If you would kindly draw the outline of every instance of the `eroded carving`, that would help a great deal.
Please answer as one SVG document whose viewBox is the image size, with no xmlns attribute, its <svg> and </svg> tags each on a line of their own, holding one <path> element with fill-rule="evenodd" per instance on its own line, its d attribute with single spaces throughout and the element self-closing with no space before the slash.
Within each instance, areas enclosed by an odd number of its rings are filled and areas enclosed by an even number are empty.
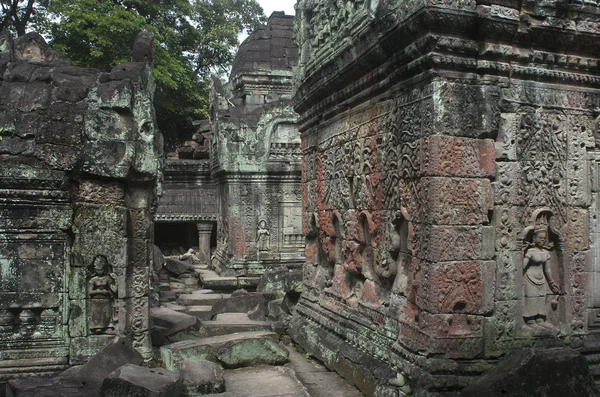
<svg viewBox="0 0 600 397">
<path fill-rule="evenodd" d="M 88 282 L 88 328 L 92 334 L 110 334 L 115 332 L 115 324 L 117 320 L 116 312 L 117 294 L 117 286 L 115 280 L 111 274 L 112 269 L 107 260 L 103 255 L 99 255 L 94 258 L 92 265 L 94 274 Z"/>
<path fill-rule="evenodd" d="M 258 223 L 256 235 L 256 240 L 257 246 L 259 251 L 270 251 L 270 231 L 266 220 L 262 219 Z"/>
</svg>

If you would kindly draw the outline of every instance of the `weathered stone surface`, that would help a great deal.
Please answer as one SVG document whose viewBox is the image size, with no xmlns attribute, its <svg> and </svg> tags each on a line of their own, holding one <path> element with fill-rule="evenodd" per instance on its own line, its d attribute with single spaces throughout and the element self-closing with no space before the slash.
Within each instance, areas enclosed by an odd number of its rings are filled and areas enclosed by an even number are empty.
<svg viewBox="0 0 600 397">
<path fill-rule="evenodd" d="M 272 332 L 243 332 L 239 333 L 179 342 L 174 343 L 161 347 L 161 355 L 167 369 L 174 370 L 180 368 L 184 358 L 188 358 L 195 361 L 202 360 L 217 361 L 217 357 L 224 348 L 223 352 L 238 352 L 246 343 L 251 347 L 259 346 L 255 353 L 261 356 L 271 350 L 267 350 L 276 345 L 277 335 Z M 261 342 L 268 339 L 271 342 Z M 233 348 L 239 344 L 240 348 Z M 229 354 L 224 358 L 229 359 Z M 270 357 L 265 357 L 268 362 Z M 243 356 L 245 360 L 248 357 Z"/>
<path fill-rule="evenodd" d="M 206 337 L 230 334 L 230 333 L 256 331 L 267 331 L 271 330 L 271 322 L 251 319 L 249 314 L 243 313 L 224 313 L 215 316 L 214 320 L 207 321 L 203 321 L 201 326 L 197 334 Z"/>
<path fill-rule="evenodd" d="M 183 388 L 183 378 L 177 373 L 158 368 L 153 369 L 141 367 L 136 365 L 129 364 L 121 367 L 112 372 L 104 380 L 99 396 L 102 397 L 125 397 L 129 396 L 152 397 L 176 397 L 180 396 Z"/>
<path fill-rule="evenodd" d="M 184 395 L 191 396 L 201 394 L 221 393 L 225 391 L 225 383 L 223 369 L 219 364 L 207 360 L 193 361 L 185 358 L 182 362 L 180 372 L 184 382 Z"/>
<path fill-rule="evenodd" d="M 154 325 L 165 328 L 164 334 L 168 337 L 186 329 L 197 329 L 200 325 L 198 319 L 194 316 L 188 314 L 182 313 L 163 307 L 155 307 L 150 310 L 151 317 Z"/>
<path fill-rule="evenodd" d="M 180 276 L 187 273 L 194 274 L 194 268 L 192 264 L 174 258 L 168 257 L 165 260 L 164 268 L 177 276 Z"/>
<path fill-rule="evenodd" d="M 148 358 L 151 352 L 147 311 L 150 292 L 147 274 L 151 261 L 147 247 L 152 230 L 151 209 L 155 204 L 162 150 L 152 107 L 153 85 L 151 68 L 144 64 L 132 64 L 128 80 L 113 80 L 115 86 L 102 92 L 103 79 L 99 70 L 71 66 L 47 45 L 38 33 L 29 33 L 14 40 L 4 33 L 1 38 L 0 117 L 0 261 L 5 274 L 0 281 L 0 312 L 4 319 L 0 329 L 0 350 L 12 352 L 3 361 L 0 379 L 60 372 L 68 366 L 84 363 L 116 334 L 127 335 L 135 347 Z M 111 105 L 101 103 L 103 99 L 112 101 Z"/>
<path fill-rule="evenodd" d="M 83 383 L 61 378 L 39 378 L 34 377 L 30 378 L 14 379 L 9 380 L 6 386 L 6 397 L 81 397 L 90 396 L 89 386 Z"/>
<path fill-rule="evenodd" d="M 252 312 L 253 314 L 252 320 L 264 320 L 268 310 L 267 306 L 269 301 L 269 296 L 261 293 L 246 293 L 221 300 L 212 305 L 211 314 L 211 318 L 213 318 L 219 314 L 226 313 L 247 313 Z"/>
<path fill-rule="evenodd" d="M 288 352 L 270 339 L 262 338 L 264 339 L 256 339 L 246 340 L 236 344 L 225 346 L 218 351 L 216 357 L 226 368 L 234 368 L 261 365 L 281 365 L 288 361 Z"/>
<path fill-rule="evenodd" d="M 237 397 L 247 396 L 264 397 L 272 396 L 285 397 L 308 397 L 309 395 L 304 387 L 296 378 L 292 370 L 284 367 L 277 367 L 259 366 L 261 367 L 244 368 L 226 372 L 225 375 L 228 391 L 221 395 L 212 395 L 210 396 Z"/>
<path fill-rule="evenodd" d="M 262 277 L 257 287 L 257 291 L 261 292 L 277 294 L 278 297 L 282 297 L 289 291 L 302 292 L 302 268 L 290 269 L 283 268 L 285 269 L 275 269 L 267 271 Z"/>
<path fill-rule="evenodd" d="M 129 364 L 136 366 L 142 364 L 143 358 L 140 353 L 133 348 L 130 342 L 125 339 L 119 337 L 115 337 L 99 352 L 84 365 L 77 367 L 73 367 L 61 374 L 61 377 L 68 380 L 85 384 L 88 391 L 99 392 L 105 378 L 114 371 L 123 366 Z"/>
<path fill-rule="evenodd" d="M 545 350 L 526 349 L 513 352 L 504 357 L 497 366 L 489 370 L 486 374 L 463 390 L 460 395 L 465 397 L 486 396 L 512 396 L 516 397 L 535 396 L 551 397 L 580 395 L 585 396 L 596 396 L 600 395 L 594 383 L 585 358 L 578 353 L 568 348 L 557 348 Z"/>
<path fill-rule="evenodd" d="M 597 51 L 597 31 L 583 26 L 598 24 L 598 4 L 549 2 L 377 1 L 326 2 L 303 0 L 298 1 L 295 31 L 300 53 L 295 79 L 294 108 L 299 115 L 303 158 L 303 228 L 307 243 L 302 292 L 289 332 L 302 347 L 354 380 L 366 395 L 394 395 L 412 387 L 416 395 L 453 395 L 506 352 L 524 347 L 546 348 L 561 346 L 584 350 L 597 375 L 599 345 L 594 334 L 600 325 L 598 282 L 600 271 L 597 217 L 599 198 L 590 181 L 597 185 L 599 149 L 597 104 L 600 100 Z M 382 368 L 399 369 L 391 376 L 378 377 L 359 363 L 380 357 Z M 353 349 L 339 348 L 346 343 L 367 354 L 359 362 Z"/>
</svg>

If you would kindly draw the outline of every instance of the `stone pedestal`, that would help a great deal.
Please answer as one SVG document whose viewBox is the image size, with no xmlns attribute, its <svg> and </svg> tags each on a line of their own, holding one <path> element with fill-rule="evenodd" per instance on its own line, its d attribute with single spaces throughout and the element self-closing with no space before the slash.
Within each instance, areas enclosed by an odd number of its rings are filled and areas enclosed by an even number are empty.
<svg viewBox="0 0 600 397">
<path fill-rule="evenodd" d="M 198 258 L 202 264 L 209 264 L 211 256 L 210 244 L 211 240 L 211 235 L 213 228 L 213 223 L 200 222 L 196 224 L 198 232 L 198 252 L 197 254 Z"/>
</svg>

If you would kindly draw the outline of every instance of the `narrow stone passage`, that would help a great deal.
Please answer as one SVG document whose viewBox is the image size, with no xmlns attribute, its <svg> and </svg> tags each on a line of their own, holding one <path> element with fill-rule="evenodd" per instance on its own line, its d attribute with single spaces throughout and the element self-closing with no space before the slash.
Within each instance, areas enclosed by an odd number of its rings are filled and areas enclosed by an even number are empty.
<svg viewBox="0 0 600 397">
<path fill-rule="evenodd" d="M 281 306 L 283 299 L 277 300 L 274 294 L 246 291 L 242 286 L 252 289 L 258 282 L 258 278 L 234 277 L 221 277 L 204 265 L 193 265 L 193 271 L 202 287 L 196 287 L 190 282 L 181 282 L 181 274 L 178 278 L 161 276 L 160 307 L 152 310 L 152 316 L 156 329 L 153 335 L 164 342 L 160 348 L 160 356 L 166 369 L 183 372 L 184 380 L 184 396 L 196 396 L 192 390 L 201 381 L 196 375 L 194 387 L 181 368 L 191 361 L 200 362 L 207 360 L 217 362 L 225 368 L 222 375 L 225 387 L 225 392 L 204 395 L 226 397 L 359 397 L 364 395 L 347 383 L 337 374 L 328 370 L 310 358 L 296 351 L 277 316 L 285 310 Z M 172 264 L 164 266 L 172 268 L 174 263 L 181 268 L 192 265 L 172 258 L 165 258 Z M 208 386 L 203 390 L 218 389 L 218 385 Z"/>
</svg>

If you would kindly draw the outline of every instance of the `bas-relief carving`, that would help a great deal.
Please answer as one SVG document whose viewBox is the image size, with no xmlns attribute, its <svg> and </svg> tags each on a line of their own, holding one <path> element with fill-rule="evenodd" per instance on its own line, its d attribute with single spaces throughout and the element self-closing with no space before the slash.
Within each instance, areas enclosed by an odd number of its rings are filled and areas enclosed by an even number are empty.
<svg viewBox="0 0 600 397">
<path fill-rule="evenodd" d="M 115 280 L 111 274 L 111 268 L 105 256 L 99 255 L 94 258 L 92 265 L 93 271 L 93 275 L 88 282 L 88 328 L 92 334 L 112 334 L 116 332 L 117 312 L 117 285 Z"/>
<path fill-rule="evenodd" d="M 262 219 L 258 222 L 256 234 L 256 239 L 257 247 L 259 252 L 265 252 L 270 250 L 270 231 L 266 220 Z"/>
<path fill-rule="evenodd" d="M 551 211 L 547 210 L 536 210 L 532 217 L 532 224 L 524 230 L 524 241 L 526 245 L 523 260 L 523 307 L 522 314 L 526 329 L 535 332 L 557 331 L 556 327 L 548 321 L 548 311 L 547 298 L 550 290 L 554 297 L 551 302 L 551 310 L 557 311 L 559 301 L 558 297 L 561 291 L 553 276 L 551 261 L 553 257 L 552 253 L 558 236 L 552 232 L 550 225 Z"/>
</svg>

